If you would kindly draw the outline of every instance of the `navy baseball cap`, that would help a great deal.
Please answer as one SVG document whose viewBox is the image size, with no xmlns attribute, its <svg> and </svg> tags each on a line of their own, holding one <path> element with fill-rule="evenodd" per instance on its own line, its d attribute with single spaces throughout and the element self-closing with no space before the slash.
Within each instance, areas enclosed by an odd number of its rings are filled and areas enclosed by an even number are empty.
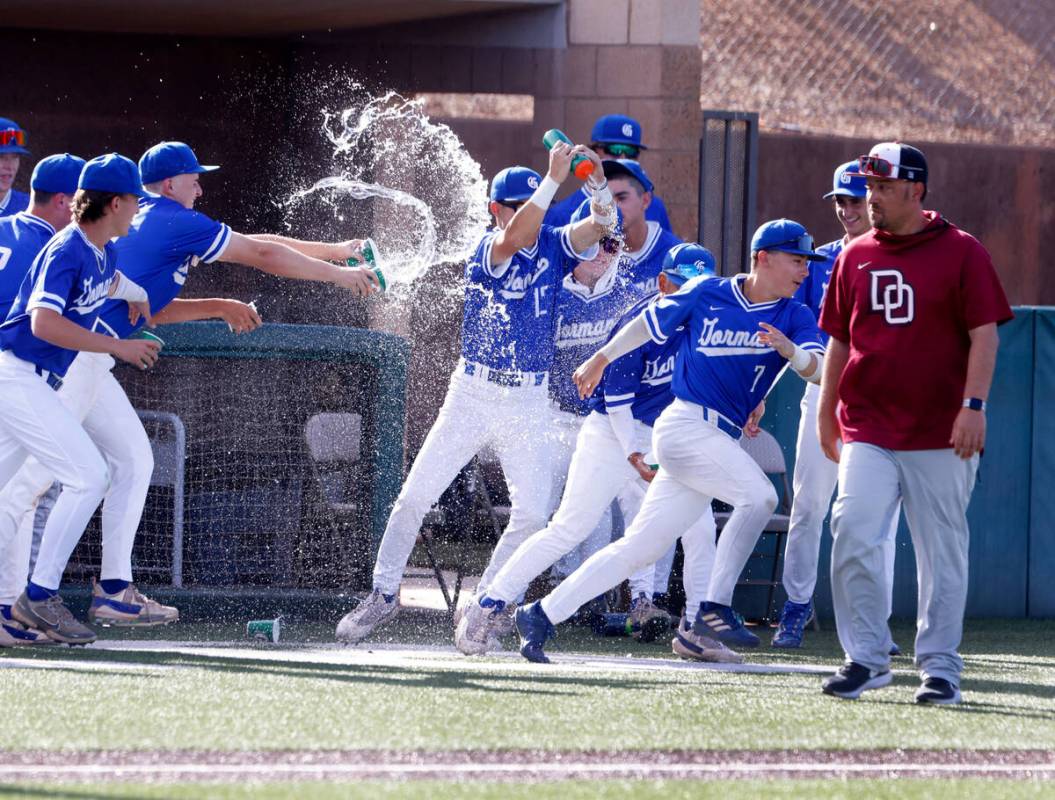
<svg viewBox="0 0 1055 800">
<path fill-rule="evenodd" d="M 776 250 L 806 257 L 810 260 L 825 261 L 827 257 L 814 251 L 812 237 L 801 224 L 789 219 L 777 219 L 762 224 L 755 232 L 752 238 L 751 247 L 752 252 Z"/>
<path fill-rule="evenodd" d="M 25 144 L 28 138 L 25 131 L 14 121 L 6 118 L 0 118 L 0 154 L 10 153 L 30 155 L 30 151 L 26 149 Z"/>
<path fill-rule="evenodd" d="M 928 170 L 925 155 L 917 148 L 897 141 L 880 143 L 873 146 L 867 155 L 858 158 L 859 171 L 865 176 L 882 178 L 906 180 L 926 184 Z"/>
<path fill-rule="evenodd" d="M 200 165 L 192 149 L 182 142 L 171 141 L 159 143 L 146 151 L 140 159 L 139 166 L 144 184 L 150 184 L 182 174 L 203 173 L 218 170 L 219 166 L 212 165 L 206 166 Z"/>
<path fill-rule="evenodd" d="M 144 198 L 149 196 L 142 186 L 139 167 L 133 161 L 116 153 L 111 153 L 88 160 L 79 176 L 78 189 L 99 191 L 120 194 L 129 194 Z"/>
<path fill-rule="evenodd" d="M 80 176 L 86 163 L 84 159 L 65 153 L 46 157 L 36 164 L 32 173 L 30 183 L 32 189 L 39 192 L 73 194 L 77 189 Z"/>
<path fill-rule="evenodd" d="M 823 196 L 823 200 L 838 196 L 845 196 L 859 198 L 864 198 L 867 194 L 867 187 L 865 178 L 860 172 L 858 161 L 854 160 L 841 165 L 835 170 L 833 178 L 833 190 Z"/>
<path fill-rule="evenodd" d="M 495 175 L 492 181 L 490 193 L 490 200 L 498 202 L 522 202 L 528 200 L 539 186 L 542 179 L 540 175 L 532 169 L 521 166 L 513 166 L 504 169 Z"/>
<path fill-rule="evenodd" d="M 642 135 L 641 126 L 637 120 L 625 115 L 613 114 L 600 117 L 594 124 L 591 134 L 591 142 L 599 144 L 627 144 L 642 150 L 647 149 L 641 142 Z"/>
<path fill-rule="evenodd" d="M 716 273 L 716 264 L 713 254 L 706 248 L 696 243 L 681 243 L 671 248 L 665 255 L 662 263 L 661 272 L 679 285 L 690 279 L 701 276 L 715 277 Z"/>
<path fill-rule="evenodd" d="M 611 159 L 601 161 L 606 178 L 632 177 L 639 181 L 646 192 L 654 191 L 654 186 L 647 174 L 637 161 L 626 159 Z"/>
</svg>

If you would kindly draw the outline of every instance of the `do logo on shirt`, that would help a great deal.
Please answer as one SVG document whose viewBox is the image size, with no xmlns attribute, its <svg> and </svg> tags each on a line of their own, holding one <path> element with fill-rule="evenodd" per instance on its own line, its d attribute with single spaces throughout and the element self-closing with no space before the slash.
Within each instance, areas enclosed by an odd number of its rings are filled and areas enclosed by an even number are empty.
<svg viewBox="0 0 1055 800">
<path fill-rule="evenodd" d="M 871 307 L 874 312 L 883 311 L 886 323 L 893 325 L 901 325 L 911 323 L 914 318 L 914 291 L 911 285 L 906 282 L 901 272 L 895 268 L 871 271 Z"/>
</svg>

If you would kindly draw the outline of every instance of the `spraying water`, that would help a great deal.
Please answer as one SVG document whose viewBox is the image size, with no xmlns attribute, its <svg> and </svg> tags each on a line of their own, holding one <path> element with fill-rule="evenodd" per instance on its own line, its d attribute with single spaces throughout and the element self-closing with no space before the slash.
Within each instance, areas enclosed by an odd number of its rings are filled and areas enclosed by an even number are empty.
<svg viewBox="0 0 1055 800">
<path fill-rule="evenodd" d="M 423 103 L 389 92 L 381 96 L 364 98 L 338 113 L 325 110 L 322 130 L 333 148 L 333 160 L 340 173 L 317 181 L 311 187 L 293 194 L 287 204 L 293 206 L 317 201 L 328 207 L 339 224 L 355 218 L 357 229 L 346 231 L 348 238 L 373 237 L 384 259 L 380 265 L 394 289 L 406 288 L 437 264 L 464 261 L 488 224 L 487 184 L 476 161 L 466 151 L 458 136 L 446 125 L 431 121 L 423 112 Z"/>
</svg>

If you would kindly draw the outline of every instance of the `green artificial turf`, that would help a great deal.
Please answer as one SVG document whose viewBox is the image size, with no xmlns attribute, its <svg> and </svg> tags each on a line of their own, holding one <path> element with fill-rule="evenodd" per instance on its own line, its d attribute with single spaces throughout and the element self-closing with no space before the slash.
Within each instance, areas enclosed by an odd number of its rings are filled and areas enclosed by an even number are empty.
<svg viewBox="0 0 1055 800">
<path fill-rule="evenodd" d="M 966 703 L 954 708 L 916 707 L 911 698 L 918 683 L 909 658 L 897 659 L 895 684 L 852 703 L 821 695 L 817 675 L 753 675 L 708 671 L 634 672 L 600 669 L 586 673 L 540 667 L 524 672 L 496 659 L 486 671 L 456 656 L 440 665 L 340 665 L 282 660 L 296 644 L 258 647 L 269 658 L 259 661 L 211 655 L 56 648 L 1 651 L 0 658 L 18 657 L 51 662 L 53 669 L 3 669 L 4 749 L 359 749 L 544 748 L 548 749 L 997 748 L 1055 748 L 1055 624 L 1049 621 L 969 622 L 963 649 L 967 665 L 963 687 Z M 669 645 L 642 645 L 628 639 L 600 639 L 574 628 L 565 628 L 551 650 L 669 657 Z M 810 633 L 803 651 L 777 652 L 765 646 L 749 656 L 751 661 L 838 664 L 840 654 L 832 632 Z M 440 620 L 426 626 L 409 614 L 403 625 L 387 635 L 406 640 L 448 642 L 449 628 Z M 332 627 L 293 624 L 287 629 L 291 639 L 330 639 Z M 206 638 L 207 630 L 187 625 L 154 632 L 158 638 Z M 209 630 L 244 644 L 240 626 Z M 908 651 L 912 643 L 909 628 L 898 626 L 894 635 Z M 116 638 L 143 637 L 143 632 L 106 633 Z M 94 662 L 103 668 L 86 672 L 82 664 Z"/>
</svg>

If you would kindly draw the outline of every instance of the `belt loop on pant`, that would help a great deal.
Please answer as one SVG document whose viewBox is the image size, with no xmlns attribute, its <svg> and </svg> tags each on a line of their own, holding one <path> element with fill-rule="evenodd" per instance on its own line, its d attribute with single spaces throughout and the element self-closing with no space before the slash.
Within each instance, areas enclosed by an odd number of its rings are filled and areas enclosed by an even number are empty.
<svg viewBox="0 0 1055 800">
<path fill-rule="evenodd" d="M 707 407 L 703 407 L 703 412 L 704 420 L 715 426 L 735 440 L 739 440 L 742 435 L 742 429 L 719 412 Z"/>
<path fill-rule="evenodd" d="M 498 385 L 510 387 L 533 386 L 541 386 L 546 382 L 549 372 L 523 372 L 515 370 L 498 370 L 470 361 L 463 361 L 462 371 L 466 374 Z"/>
<path fill-rule="evenodd" d="M 63 378 L 49 371 L 44 369 L 37 365 L 34 365 L 36 374 L 44 378 L 48 386 L 57 391 L 60 389 L 63 383 Z"/>
</svg>

